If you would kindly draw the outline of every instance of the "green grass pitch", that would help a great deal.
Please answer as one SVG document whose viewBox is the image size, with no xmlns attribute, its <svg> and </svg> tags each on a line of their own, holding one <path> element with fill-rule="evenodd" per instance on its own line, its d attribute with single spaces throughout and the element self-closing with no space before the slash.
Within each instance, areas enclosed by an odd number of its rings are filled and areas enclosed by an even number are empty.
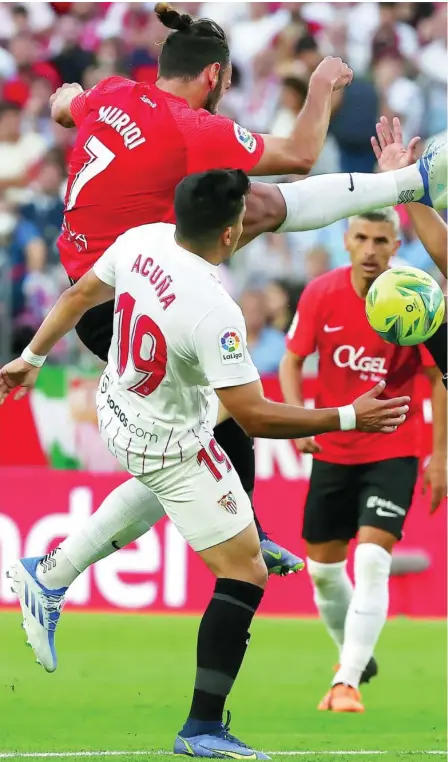
<svg viewBox="0 0 448 762">
<path fill-rule="evenodd" d="M 0 757 L 38 753 L 94 751 L 123 751 L 117 760 L 127 762 L 141 758 L 125 752 L 148 751 L 140 757 L 146 760 L 163 759 L 159 751 L 169 751 L 188 709 L 194 675 L 195 640 L 198 621 L 195 617 L 165 617 L 137 615 L 92 615 L 64 612 L 58 634 L 59 669 L 50 676 L 34 663 L 32 651 L 24 646 L 25 638 L 17 611 L 0 614 L 2 657 L 0 689 Z M 307 762 L 350 761 L 446 759 L 446 627 L 444 622 L 394 620 L 388 623 L 377 650 L 381 675 L 362 691 L 366 707 L 365 715 L 336 715 L 316 712 L 316 704 L 327 688 L 335 655 L 334 647 L 318 620 L 258 619 L 254 624 L 246 660 L 228 704 L 233 713 L 232 732 L 256 747 L 277 752 L 275 760 L 303 759 Z"/>
</svg>

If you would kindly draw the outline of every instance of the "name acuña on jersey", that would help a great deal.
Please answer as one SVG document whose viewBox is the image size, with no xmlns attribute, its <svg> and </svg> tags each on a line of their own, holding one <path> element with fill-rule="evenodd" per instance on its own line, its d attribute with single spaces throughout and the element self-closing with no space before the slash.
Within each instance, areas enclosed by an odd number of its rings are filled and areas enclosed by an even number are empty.
<svg viewBox="0 0 448 762">
<path fill-rule="evenodd" d="M 155 291 L 164 310 L 165 310 L 175 301 L 176 297 L 174 293 L 165 294 L 173 282 L 172 277 L 164 272 L 160 265 L 154 263 L 154 260 L 150 257 L 144 258 L 142 254 L 139 254 L 136 259 L 130 271 L 135 272 L 148 279 L 153 286 Z"/>
</svg>

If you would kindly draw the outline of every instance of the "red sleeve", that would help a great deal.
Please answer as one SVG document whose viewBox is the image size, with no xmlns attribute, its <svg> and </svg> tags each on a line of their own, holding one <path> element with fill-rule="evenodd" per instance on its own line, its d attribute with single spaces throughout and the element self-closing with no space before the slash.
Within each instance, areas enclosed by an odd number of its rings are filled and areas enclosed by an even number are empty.
<svg viewBox="0 0 448 762">
<path fill-rule="evenodd" d="M 79 127 L 88 115 L 90 111 L 98 109 L 101 104 L 100 98 L 105 95 L 108 95 L 125 87 L 133 86 L 135 82 L 122 77 L 114 76 L 103 80 L 93 87 L 79 94 L 71 101 L 70 108 L 71 114 L 76 126 Z"/>
<path fill-rule="evenodd" d="M 311 354 L 316 350 L 317 342 L 318 319 L 319 311 L 319 295 L 313 282 L 305 288 L 299 300 L 296 312 L 286 338 L 286 346 L 289 351 L 300 357 L 305 357 Z"/>
<path fill-rule="evenodd" d="M 264 151 L 264 140 L 259 134 L 252 134 L 229 118 L 209 114 L 203 111 L 201 112 L 192 112 L 184 123 L 182 131 L 188 148 L 188 173 L 202 172 L 212 169 L 241 169 L 248 173 L 259 163 Z"/>
<path fill-rule="evenodd" d="M 70 106 L 70 111 L 74 122 L 77 127 L 79 127 L 87 116 L 89 109 L 88 97 L 91 91 L 92 90 L 88 90 L 83 92 L 78 95 L 71 101 Z"/>
<path fill-rule="evenodd" d="M 436 367 L 435 361 L 433 357 L 429 351 L 423 344 L 419 344 L 418 347 L 423 368 L 427 368 Z"/>
</svg>

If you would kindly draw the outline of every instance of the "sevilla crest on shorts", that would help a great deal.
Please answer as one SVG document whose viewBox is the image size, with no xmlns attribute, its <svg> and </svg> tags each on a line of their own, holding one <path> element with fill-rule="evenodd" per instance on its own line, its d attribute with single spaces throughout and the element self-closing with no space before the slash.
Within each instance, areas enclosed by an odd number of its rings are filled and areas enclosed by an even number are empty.
<svg viewBox="0 0 448 762">
<path fill-rule="evenodd" d="M 218 504 L 222 507 L 228 512 L 232 514 L 237 514 L 237 503 L 235 497 L 231 491 L 218 500 Z"/>
</svg>

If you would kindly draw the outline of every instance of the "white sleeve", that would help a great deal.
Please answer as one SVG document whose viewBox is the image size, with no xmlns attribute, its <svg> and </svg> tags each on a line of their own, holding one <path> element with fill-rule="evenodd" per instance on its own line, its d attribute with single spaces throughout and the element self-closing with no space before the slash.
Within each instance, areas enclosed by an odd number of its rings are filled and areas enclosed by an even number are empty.
<svg viewBox="0 0 448 762">
<path fill-rule="evenodd" d="M 116 263 L 116 258 L 119 248 L 118 240 L 113 243 L 95 263 L 93 266 L 93 270 L 98 278 L 111 287 L 115 287 Z"/>
<path fill-rule="evenodd" d="M 240 309 L 235 303 L 226 302 L 217 306 L 203 318 L 193 331 L 192 338 L 199 364 L 210 385 L 216 389 L 247 384 L 259 379 L 259 374 L 248 352 L 245 322 Z"/>
</svg>

